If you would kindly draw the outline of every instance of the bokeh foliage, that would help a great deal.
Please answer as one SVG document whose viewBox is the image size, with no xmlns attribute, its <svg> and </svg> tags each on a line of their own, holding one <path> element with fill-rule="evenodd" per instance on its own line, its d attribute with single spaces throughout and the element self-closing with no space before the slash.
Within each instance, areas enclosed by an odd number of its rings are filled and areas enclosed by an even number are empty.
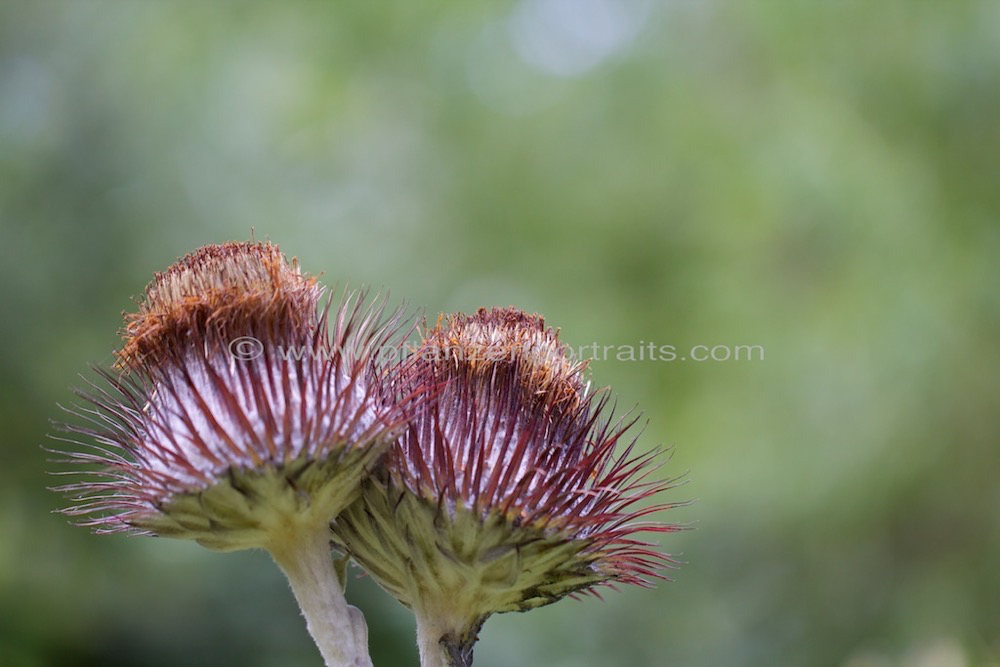
<svg viewBox="0 0 1000 667">
<path fill-rule="evenodd" d="M 514 3 L 13 0 L 0 5 L 0 416 L 5 428 L 0 469 L 0 665 L 7 667 L 320 665 L 280 575 L 261 553 L 218 555 L 172 540 L 98 538 L 64 524 L 40 446 L 87 362 L 110 363 L 120 317 L 154 272 L 203 243 L 266 235 L 329 283 L 378 284 L 433 313 L 509 303 L 545 314 L 571 344 L 763 344 L 763 362 L 593 362 L 594 383 L 613 385 L 624 409 L 637 403 L 648 419 L 641 446 L 675 445 L 666 474 L 692 472 L 673 498 L 698 501 L 669 517 L 698 527 L 665 541 L 685 562 L 669 584 L 492 619 L 477 650 L 481 664 L 682 666 L 835 665 L 851 667 L 1000 665 L 1000 442 L 1000 275 L 1000 4 L 992 0 L 862 2 L 525 0 Z M 348 592 L 368 612 L 376 665 L 416 664 L 408 614 L 362 578 Z"/>
</svg>

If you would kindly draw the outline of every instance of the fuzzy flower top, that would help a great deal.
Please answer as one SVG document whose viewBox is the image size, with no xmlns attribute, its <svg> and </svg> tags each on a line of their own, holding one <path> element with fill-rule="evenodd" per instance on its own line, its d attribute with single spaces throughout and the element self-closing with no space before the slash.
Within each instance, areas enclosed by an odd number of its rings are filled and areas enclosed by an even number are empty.
<svg viewBox="0 0 1000 667">
<path fill-rule="evenodd" d="M 117 353 L 121 367 L 137 367 L 144 361 L 155 363 L 169 355 L 179 340 L 195 333 L 205 334 L 212 329 L 230 333 L 266 329 L 281 338 L 303 341 L 314 333 L 318 323 L 317 307 L 324 291 L 315 277 L 303 275 L 296 260 L 287 260 L 275 244 L 267 243 L 231 243 L 205 246 L 181 258 L 162 273 L 158 273 L 145 290 L 145 298 L 139 303 L 138 312 L 126 314 L 123 332 L 124 346 Z"/>
</svg>

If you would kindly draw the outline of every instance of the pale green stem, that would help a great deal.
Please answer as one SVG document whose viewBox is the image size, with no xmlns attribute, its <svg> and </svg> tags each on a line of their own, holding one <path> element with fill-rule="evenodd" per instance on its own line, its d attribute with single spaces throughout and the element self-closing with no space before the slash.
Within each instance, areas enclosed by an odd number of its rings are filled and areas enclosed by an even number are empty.
<svg viewBox="0 0 1000 667">
<path fill-rule="evenodd" d="M 480 623 L 474 625 L 475 630 L 461 630 L 462 624 L 451 622 L 437 615 L 416 610 L 417 638 L 421 667 L 472 667 L 472 648 Z"/>
<path fill-rule="evenodd" d="M 289 530 L 282 540 L 273 542 L 269 549 L 273 558 L 285 574 L 305 618 L 308 630 L 320 651 L 327 667 L 372 667 L 367 646 L 367 627 L 361 612 L 347 603 L 335 569 L 330 549 L 327 526 L 314 530 Z"/>
<path fill-rule="evenodd" d="M 443 634 L 442 628 L 431 620 L 417 614 L 417 640 L 421 667 L 450 667 L 446 650 L 441 641 Z"/>
</svg>

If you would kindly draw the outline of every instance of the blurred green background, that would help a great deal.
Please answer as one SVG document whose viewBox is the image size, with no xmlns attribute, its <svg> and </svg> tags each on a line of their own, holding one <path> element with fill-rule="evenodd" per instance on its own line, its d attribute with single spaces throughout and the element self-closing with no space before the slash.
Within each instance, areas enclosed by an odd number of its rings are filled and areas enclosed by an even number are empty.
<svg viewBox="0 0 1000 667">
<path fill-rule="evenodd" d="M 950 667 L 1000 665 L 1000 363 L 1000 3 L 990 0 L 872 2 L 545 0 L 491 3 L 12 1 L 0 4 L 0 416 L 5 429 L 0 462 L 0 667 L 320 666 L 282 576 L 263 553 L 215 554 L 181 541 L 94 536 L 65 524 L 40 445 L 87 363 L 110 363 L 121 315 L 155 272 L 201 244 L 248 238 L 252 227 L 330 283 L 373 284 L 434 313 L 508 303 L 545 314 L 571 344 L 763 345 L 764 361 L 594 362 L 592 377 L 649 418 L 641 446 L 675 446 L 666 474 L 691 473 L 669 499 L 697 501 L 664 517 L 698 527 L 662 541 L 685 562 L 669 584 L 492 618 L 476 651 L 483 667 L 524 665 Z M 409 614 L 363 578 L 347 592 L 368 614 L 376 665 L 416 665 Z"/>
</svg>

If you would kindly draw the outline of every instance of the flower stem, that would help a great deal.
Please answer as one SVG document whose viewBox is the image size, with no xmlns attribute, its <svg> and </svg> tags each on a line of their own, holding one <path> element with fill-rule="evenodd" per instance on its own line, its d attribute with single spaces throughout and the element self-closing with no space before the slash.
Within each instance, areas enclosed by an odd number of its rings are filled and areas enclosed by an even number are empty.
<svg viewBox="0 0 1000 667">
<path fill-rule="evenodd" d="M 416 615 L 417 631 L 417 639 L 421 667 L 472 667 L 473 648 L 481 622 L 474 623 L 471 629 L 465 631 L 455 630 L 455 624 L 446 622 L 432 614 L 423 613 L 418 611 Z"/>
<path fill-rule="evenodd" d="M 367 647 L 367 627 L 360 611 L 347 604 L 331 555 L 327 528 L 324 524 L 319 530 L 289 530 L 284 539 L 273 542 L 269 549 L 272 557 L 285 574 L 305 618 L 308 630 L 320 651 L 327 667 L 372 667 Z"/>
</svg>

